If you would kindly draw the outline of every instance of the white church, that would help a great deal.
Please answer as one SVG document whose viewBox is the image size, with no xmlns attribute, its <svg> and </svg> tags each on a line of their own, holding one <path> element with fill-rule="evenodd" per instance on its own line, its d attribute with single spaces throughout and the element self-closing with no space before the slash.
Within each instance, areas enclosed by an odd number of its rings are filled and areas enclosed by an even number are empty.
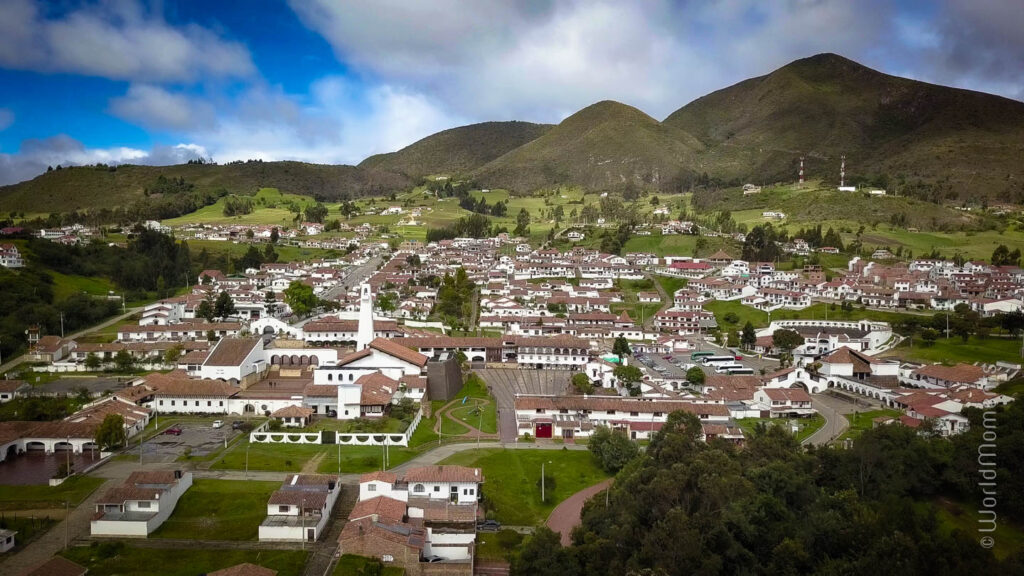
<svg viewBox="0 0 1024 576">
<path fill-rule="evenodd" d="M 371 289 L 367 283 L 360 286 L 360 305 L 355 350 L 347 355 L 335 347 L 311 346 L 302 340 L 300 330 L 278 321 L 253 323 L 251 338 L 221 338 L 202 362 L 183 366 L 169 374 L 150 374 L 136 383 L 149 389 L 136 394 L 142 404 L 163 412 L 215 414 L 262 414 L 287 416 L 286 424 L 298 425 L 313 414 L 328 415 L 342 419 L 383 417 L 389 405 L 401 398 L 421 401 L 426 391 L 427 357 L 392 340 L 378 337 L 375 330 Z M 283 339 L 271 338 L 270 334 L 287 336 Z"/>
</svg>

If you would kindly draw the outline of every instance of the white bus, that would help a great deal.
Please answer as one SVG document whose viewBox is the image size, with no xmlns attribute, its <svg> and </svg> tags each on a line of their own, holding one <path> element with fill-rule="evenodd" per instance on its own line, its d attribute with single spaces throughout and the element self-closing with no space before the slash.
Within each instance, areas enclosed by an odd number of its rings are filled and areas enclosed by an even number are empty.
<svg viewBox="0 0 1024 576">
<path fill-rule="evenodd" d="M 755 371 L 751 368 L 745 367 L 741 367 L 737 368 L 731 368 L 725 372 L 729 375 L 753 375 Z"/>
<path fill-rule="evenodd" d="M 709 356 L 702 359 L 703 365 L 708 366 L 718 366 L 726 364 L 735 364 L 736 360 L 734 356 Z"/>
<path fill-rule="evenodd" d="M 727 364 L 723 364 L 717 365 L 715 369 L 716 373 L 731 373 L 732 370 L 737 370 L 745 368 L 743 365 L 736 363 L 734 359 L 732 363 Z"/>
</svg>

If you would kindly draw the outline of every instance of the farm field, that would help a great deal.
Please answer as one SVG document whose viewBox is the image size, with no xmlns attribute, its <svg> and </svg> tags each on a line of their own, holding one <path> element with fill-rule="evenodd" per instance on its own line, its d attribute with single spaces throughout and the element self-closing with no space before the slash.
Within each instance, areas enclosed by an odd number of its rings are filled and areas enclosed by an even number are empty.
<svg viewBox="0 0 1024 576">
<path fill-rule="evenodd" d="M 984 340 L 972 335 L 966 343 L 956 336 L 947 339 L 941 338 L 930 346 L 924 346 L 916 338 L 912 349 L 908 340 L 882 356 L 893 356 L 910 361 L 933 363 L 955 364 L 960 362 L 971 364 L 976 362 L 993 363 L 1000 361 L 1019 363 L 1024 359 L 1021 354 L 1022 344 L 1020 339 L 991 337 Z"/>
</svg>

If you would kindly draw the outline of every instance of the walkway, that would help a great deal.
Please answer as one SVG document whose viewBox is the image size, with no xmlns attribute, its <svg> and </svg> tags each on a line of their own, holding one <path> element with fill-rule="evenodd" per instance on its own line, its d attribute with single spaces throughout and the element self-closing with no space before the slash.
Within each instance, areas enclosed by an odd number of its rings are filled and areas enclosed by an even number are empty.
<svg viewBox="0 0 1024 576">
<path fill-rule="evenodd" d="M 467 428 L 469 431 L 460 435 L 460 437 L 490 441 L 491 440 L 496 440 L 500 437 L 495 433 L 486 433 L 469 423 L 451 416 L 450 413 L 453 409 L 463 406 L 463 400 L 461 397 L 453 399 L 439 409 L 435 414 L 436 419 L 434 424 L 433 431 L 441 436 L 442 420 L 446 418 L 460 426 Z M 466 401 L 468 405 L 475 406 L 482 411 L 490 401 L 489 399 L 479 398 L 469 398 Z"/>
<path fill-rule="evenodd" d="M 589 499 L 608 488 L 614 479 L 608 479 L 602 482 L 584 489 L 574 494 L 559 504 L 551 513 L 546 522 L 548 528 L 561 534 L 561 545 L 566 546 L 571 545 L 571 531 L 581 523 L 581 515 L 583 507 Z"/>
</svg>

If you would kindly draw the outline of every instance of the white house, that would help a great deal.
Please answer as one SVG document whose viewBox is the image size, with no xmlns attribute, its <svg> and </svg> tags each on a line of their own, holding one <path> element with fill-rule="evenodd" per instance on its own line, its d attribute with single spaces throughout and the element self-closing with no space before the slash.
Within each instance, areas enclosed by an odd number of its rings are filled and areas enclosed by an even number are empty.
<svg viewBox="0 0 1024 576">
<path fill-rule="evenodd" d="M 262 338 L 223 338 L 217 342 L 200 368 L 200 377 L 205 379 L 220 380 L 236 384 L 251 376 L 257 376 L 267 367 Z"/>
<path fill-rule="evenodd" d="M 18 532 L 6 529 L 0 529 L 0 553 L 6 553 L 15 547 L 15 537 Z"/>
<path fill-rule="evenodd" d="M 260 541 L 313 542 L 319 538 L 330 516 L 331 511 L 341 491 L 337 476 L 320 474 L 295 474 L 287 476 L 281 489 L 274 492 L 267 503 L 267 518 L 261 523 L 258 533 Z"/>
<path fill-rule="evenodd" d="M 192 472 L 177 471 L 137 471 L 130 474 L 123 484 L 111 488 L 95 502 L 96 513 L 91 522 L 91 536 L 138 537 L 145 538 L 162 524 L 172 513 L 178 500 L 192 485 Z"/>
</svg>

